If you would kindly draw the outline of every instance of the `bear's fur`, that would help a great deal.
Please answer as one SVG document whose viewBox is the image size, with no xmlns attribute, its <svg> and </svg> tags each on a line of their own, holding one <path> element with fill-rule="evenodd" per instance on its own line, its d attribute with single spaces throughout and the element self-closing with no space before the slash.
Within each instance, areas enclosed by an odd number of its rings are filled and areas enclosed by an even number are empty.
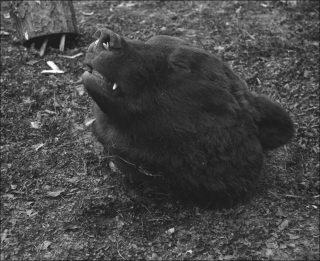
<svg viewBox="0 0 320 261">
<path fill-rule="evenodd" d="M 122 158 L 153 173 L 161 173 L 173 187 L 196 198 L 204 198 L 211 200 L 218 195 L 227 195 L 231 198 L 238 198 L 252 190 L 261 172 L 265 151 L 276 148 L 288 142 L 293 137 L 293 124 L 287 113 L 277 104 L 264 97 L 250 93 L 245 83 L 225 64 L 212 54 L 175 37 L 163 36 L 156 36 L 145 42 L 126 39 L 107 29 L 102 29 L 96 33 L 97 41 L 91 44 L 88 50 L 85 61 L 90 69 L 83 74 L 83 82 L 89 94 L 95 102 L 95 133 L 99 140 L 108 150 Z"/>
</svg>

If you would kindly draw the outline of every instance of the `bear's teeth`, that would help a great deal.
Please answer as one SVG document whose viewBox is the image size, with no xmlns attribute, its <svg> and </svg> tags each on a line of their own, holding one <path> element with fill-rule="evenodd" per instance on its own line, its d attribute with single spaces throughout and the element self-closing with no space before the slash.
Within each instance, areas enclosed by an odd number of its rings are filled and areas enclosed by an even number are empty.
<svg viewBox="0 0 320 261">
<path fill-rule="evenodd" d="M 104 48 L 107 50 L 109 50 L 109 42 L 105 43 L 103 43 Z"/>
<path fill-rule="evenodd" d="M 114 92 L 117 88 L 117 84 L 115 83 L 114 83 L 112 89 Z"/>
</svg>

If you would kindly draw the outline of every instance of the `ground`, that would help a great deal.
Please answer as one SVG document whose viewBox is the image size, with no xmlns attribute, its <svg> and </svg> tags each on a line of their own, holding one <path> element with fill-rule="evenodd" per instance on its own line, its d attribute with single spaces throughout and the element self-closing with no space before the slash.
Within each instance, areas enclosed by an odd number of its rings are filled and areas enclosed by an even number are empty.
<svg viewBox="0 0 320 261">
<path fill-rule="evenodd" d="M 10 19 L 6 2 L 1 2 L 1 226 L 1 260 L 40 260 L 125 259 L 174 259 L 225 260 L 236 259 L 319 260 L 319 35 L 319 1 L 285 1 L 165 2 L 131 2 L 75 1 L 74 5 L 80 33 L 76 46 L 68 49 L 63 53 L 51 47 L 41 59 L 37 53 L 21 46 Z M 145 40 L 156 34 L 166 34 L 180 37 L 199 45 L 222 58 L 248 83 L 250 90 L 266 95 L 281 103 L 294 119 L 296 133 L 294 139 L 289 144 L 269 153 L 266 157 L 265 174 L 259 184 L 261 189 L 248 201 L 227 209 L 211 209 L 181 202 L 165 196 L 156 198 L 147 191 L 138 191 L 124 183 L 124 173 L 118 173 L 91 133 L 91 128 L 87 123 L 92 119 L 91 108 L 92 101 L 84 91 L 83 86 L 76 82 L 83 71 L 83 55 L 73 59 L 61 57 L 85 52 L 95 30 L 105 26 L 124 36 Z M 66 73 L 48 75 L 40 73 L 47 67 L 48 60 L 55 62 Z"/>
</svg>

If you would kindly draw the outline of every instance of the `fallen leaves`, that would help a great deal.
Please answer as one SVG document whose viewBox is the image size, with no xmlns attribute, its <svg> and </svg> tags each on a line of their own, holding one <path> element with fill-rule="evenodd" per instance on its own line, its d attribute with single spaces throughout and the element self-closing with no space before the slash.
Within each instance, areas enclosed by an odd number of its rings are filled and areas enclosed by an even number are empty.
<svg viewBox="0 0 320 261">
<path fill-rule="evenodd" d="M 112 172 L 115 173 L 122 173 L 120 171 L 113 161 L 110 161 L 109 163 L 109 167 Z"/>
<path fill-rule="evenodd" d="M 30 121 L 31 127 L 31 128 L 38 129 L 42 128 L 41 127 L 41 123 L 38 121 L 32 121 L 31 123 Z"/>
<path fill-rule="evenodd" d="M 59 190 L 53 191 L 49 191 L 47 192 L 47 196 L 50 197 L 55 198 L 61 196 L 62 193 L 65 192 L 65 189 L 61 189 Z"/>
<path fill-rule="evenodd" d="M 4 194 L 0 196 L 4 199 L 13 200 L 15 199 L 15 198 L 14 194 L 6 193 L 8 194 Z"/>
<path fill-rule="evenodd" d="M 281 231 L 288 227 L 289 223 L 289 221 L 290 220 L 286 219 L 285 220 L 281 222 L 281 223 L 278 227 L 278 231 Z"/>
<path fill-rule="evenodd" d="M 38 246 L 38 250 L 42 251 L 46 251 L 52 243 L 53 242 L 49 241 L 46 240 Z"/>
<path fill-rule="evenodd" d="M 38 143 L 40 144 L 36 144 L 31 147 L 36 151 L 37 151 L 45 145 L 44 143 Z"/>
<path fill-rule="evenodd" d="M 31 60 L 25 63 L 31 66 L 35 65 L 35 64 L 40 62 L 42 60 L 38 59 L 40 60 Z"/>
<path fill-rule="evenodd" d="M 166 231 L 167 236 L 168 235 L 172 235 L 175 231 L 175 228 L 174 227 L 169 229 Z"/>
<path fill-rule="evenodd" d="M 3 30 L 0 30 L 0 35 L 2 36 L 6 36 L 10 35 L 10 33 Z"/>
<path fill-rule="evenodd" d="M 38 214 L 38 212 L 32 209 L 29 209 L 24 212 L 26 213 L 28 217 L 32 217 Z"/>
<path fill-rule="evenodd" d="M 98 152 L 88 127 L 93 123 L 81 80 L 75 81 L 81 72 L 77 70 L 78 63 L 83 57 L 78 50 L 65 57 L 55 53 L 47 55 L 66 73 L 45 75 L 38 73 L 47 66 L 44 59 L 36 59 L 33 53 L 27 53 L 27 62 L 19 65 L 18 49 L 7 42 L 11 37 L 4 36 L 1 43 L 3 54 L 1 58 L 5 63 L 0 81 L 2 90 L 1 105 L 3 140 L 1 146 L 1 184 L 2 228 L 1 235 L 2 247 L 1 260 L 20 259 L 29 255 L 36 259 L 59 260 L 69 254 L 76 259 L 91 255 L 88 259 L 139 259 L 147 257 L 155 260 L 182 259 L 217 260 L 250 259 L 299 260 L 304 251 L 318 253 L 318 207 L 319 196 L 316 189 L 312 195 L 307 186 L 299 186 L 306 178 L 311 184 L 319 181 L 316 164 L 283 170 L 279 173 L 283 180 L 276 180 L 271 186 L 275 196 L 271 197 L 266 193 L 242 205 L 244 209 L 240 214 L 233 209 L 223 212 L 212 211 L 183 207 L 174 201 L 169 204 L 142 199 L 148 210 L 142 206 L 128 199 L 128 189 L 121 183 L 111 183 L 122 179 L 112 179 L 102 150 Z M 240 72 L 253 76 L 252 83 L 261 93 L 272 94 L 293 114 L 298 128 L 297 137 L 302 138 L 299 142 L 308 150 L 315 148 L 318 138 L 318 66 L 311 68 L 312 56 L 317 63 L 319 42 L 306 26 L 302 27 L 304 36 L 294 27 L 306 21 L 297 22 L 285 16 L 293 34 L 290 45 L 281 45 L 282 38 L 277 36 L 279 45 L 270 46 L 274 32 L 270 31 L 268 19 L 273 3 L 249 3 L 259 8 L 252 11 L 248 5 L 224 1 L 215 3 L 216 8 L 211 8 L 209 0 L 204 5 L 188 2 L 147 3 L 149 9 L 139 7 L 143 2 L 132 8 L 117 8 L 117 3 L 112 3 L 102 10 L 95 2 L 85 3 L 85 14 L 76 13 L 90 19 L 83 24 L 86 35 L 104 16 L 116 30 L 122 30 L 123 34 L 148 39 L 154 34 L 167 32 L 176 35 L 200 38 L 205 47 L 234 62 Z M 86 217 L 81 206 L 85 198 L 97 203 L 99 193 L 120 199 L 114 208 L 103 204 Z M 241 17 L 242 31 L 232 26 L 236 9 Z M 311 163 L 311 157 L 303 152 L 298 157 L 304 162 Z M 143 14 L 130 19 L 130 10 Z M 283 188 L 292 177 L 295 186 Z M 125 11 L 128 16 L 118 15 L 117 9 Z M 295 64 L 295 58 L 305 56 L 299 63 Z M 303 48 L 297 45 L 301 42 L 304 50 L 301 54 L 296 53 Z M 267 18 L 261 24 L 260 13 Z M 116 166 L 111 163 L 110 168 L 117 173 Z M 86 223 L 77 221 L 82 217 L 87 218 Z M 92 152 L 90 157 L 85 156 L 86 151 Z M 248 11 L 256 17 L 248 17 Z M 188 8 L 191 4 L 199 9 Z M 255 42 L 246 31 L 255 37 Z M 113 7 L 112 14 L 106 14 Z M 82 170 L 87 175 L 79 175 Z M 305 172 L 301 181 L 301 171 Z M 157 15 L 148 18 L 153 12 Z M 74 5 L 83 5 L 80 1 Z M 168 8 L 172 4 L 177 8 Z M 311 180 L 313 174 L 315 182 Z"/>
<path fill-rule="evenodd" d="M 82 84 L 80 85 L 75 86 L 75 88 L 77 92 L 80 96 L 83 96 L 85 94 L 85 90 L 83 85 Z"/>
<path fill-rule="evenodd" d="M 4 230 L 0 235 L 1 240 L 1 244 L 5 242 L 6 240 L 7 242 L 8 233 L 9 235 L 9 230 L 8 229 L 4 229 Z"/>
</svg>

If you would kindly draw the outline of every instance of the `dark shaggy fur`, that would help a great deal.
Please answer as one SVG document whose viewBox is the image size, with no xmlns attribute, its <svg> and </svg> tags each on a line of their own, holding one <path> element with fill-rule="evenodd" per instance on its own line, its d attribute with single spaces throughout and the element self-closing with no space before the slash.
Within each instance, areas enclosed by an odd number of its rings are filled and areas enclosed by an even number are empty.
<svg viewBox="0 0 320 261">
<path fill-rule="evenodd" d="M 201 49 L 191 45 L 177 38 L 166 36 L 156 36 L 145 42 L 126 39 L 105 28 L 96 33 L 97 41 L 91 44 L 88 50 L 85 62 L 91 69 L 83 75 L 84 85 L 96 104 L 95 113 L 96 118 L 95 131 L 98 138 L 107 149 L 127 160 L 143 167 L 153 173 L 160 173 L 176 188 L 195 197 L 211 199 L 219 195 L 227 195 L 232 198 L 238 197 L 251 190 L 260 175 L 263 163 L 264 151 L 276 148 L 288 142 L 293 137 L 293 124 L 287 113 L 277 104 L 264 97 L 249 93 L 246 84 L 232 72 L 230 68 L 213 55 Z"/>
</svg>

